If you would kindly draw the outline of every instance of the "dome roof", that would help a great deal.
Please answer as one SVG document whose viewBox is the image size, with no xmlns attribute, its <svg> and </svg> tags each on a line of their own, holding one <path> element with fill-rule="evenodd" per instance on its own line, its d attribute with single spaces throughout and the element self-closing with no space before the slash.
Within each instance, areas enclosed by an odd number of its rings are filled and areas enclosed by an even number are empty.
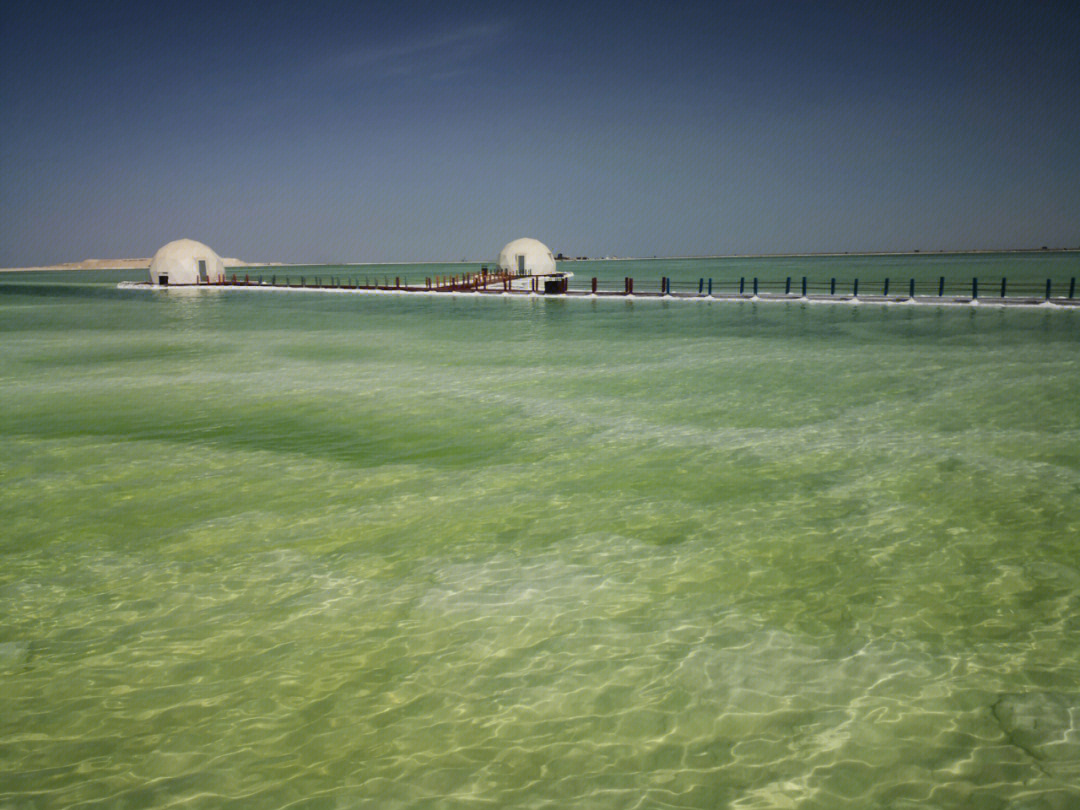
<svg viewBox="0 0 1080 810">
<path fill-rule="evenodd" d="M 557 273 L 554 256 L 549 248 L 538 240 L 530 238 L 520 238 L 510 242 L 503 247 L 498 256 L 497 264 L 500 271 L 533 275 L 544 275 Z"/>
<path fill-rule="evenodd" d="M 195 284 L 208 281 L 218 281 L 224 274 L 224 267 L 221 257 L 205 244 L 189 239 L 180 239 L 168 243 L 159 249 L 154 256 L 151 263 L 149 273 L 151 284 Z"/>
</svg>

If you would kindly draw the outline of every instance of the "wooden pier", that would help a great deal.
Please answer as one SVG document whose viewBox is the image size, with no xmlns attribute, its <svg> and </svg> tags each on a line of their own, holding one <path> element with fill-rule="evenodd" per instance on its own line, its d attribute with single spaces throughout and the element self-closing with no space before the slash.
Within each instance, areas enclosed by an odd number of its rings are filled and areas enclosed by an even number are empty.
<svg viewBox="0 0 1080 810">
<path fill-rule="evenodd" d="M 792 278 L 766 280 L 757 278 L 722 279 L 702 278 L 695 281 L 677 281 L 665 276 L 647 288 L 626 276 L 619 285 L 602 285 L 596 276 L 588 280 L 585 287 L 570 287 L 570 275 L 529 276 L 483 270 L 477 272 L 425 277 L 421 283 L 396 276 L 352 276 L 266 273 L 222 276 L 217 282 L 201 283 L 197 287 L 315 290 L 337 291 L 530 296 L 540 295 L 573 298 L 633 298 L 683 300 L 892 304 L 1037 305 L 1049 304 L 1064 307 L 1079 307 L 1075 277 L 1066 282 L 1010 283 L 1005 277 L 980 286 L 978 277 L 964 282 L 948 282 L 944 277 L 932 281 L 909 279 L 893 284 L 889 278 L 861 284 L 859 280 Z M 150 288 L 152 284 L 126 282 L 121 286 Z"/>
</svg>

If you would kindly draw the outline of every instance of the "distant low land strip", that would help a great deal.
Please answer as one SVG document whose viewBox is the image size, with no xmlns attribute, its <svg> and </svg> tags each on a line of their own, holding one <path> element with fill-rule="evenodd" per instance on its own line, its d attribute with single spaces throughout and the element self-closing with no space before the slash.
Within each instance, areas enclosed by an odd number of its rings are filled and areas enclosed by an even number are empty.
<svg viewBox="0 0 1080 810">
<path fill-rule="evenodd" d="M 1080 248 L 1031 248 L 997 249 L 986 248 L 961 250 L 817 252 L 659 256 L 630 256 L 572 257 L 559 255 L 559 261 L 610 261 L 715 259 L 888 256 L 922 256 L 1041 253 L 1080 253 Z M 38 266 L 0 268 L 0 272 L 23 272 L 101 270 L 148 270 L 151 262 L 149 258 L 108 259 L 89 259 L 81 261 Z M 244 268 L 333 266 L 337 267 L 441 264 L 483 264 L 485 260 L 395 262 L 323 262 L 317 263 L 285 262 L 250 262 L 235 258 L 222 258 L 225 267 Z"/>
<path fill-rule="evenodd" d="M 83 270 L 148 270 L 153 259 L 149 258 L 112 259 L 90 259 L 82 261 L 39 266 L 8 268 L 0 268 L 0 272 L 74 271 Z M 225 267 L 264 267 L 281 266 L 278 262 L 256 263 L 247 262 L 234 258 L 222 258 Z"/>
</svg>

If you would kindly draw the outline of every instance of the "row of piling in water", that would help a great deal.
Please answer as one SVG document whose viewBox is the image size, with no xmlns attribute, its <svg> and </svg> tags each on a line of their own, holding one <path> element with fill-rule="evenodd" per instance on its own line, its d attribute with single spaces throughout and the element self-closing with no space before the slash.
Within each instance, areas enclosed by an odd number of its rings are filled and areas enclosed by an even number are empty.
<svg viewBox="0 0 1080 810">
<path fill-rule="evenodd" d="M 738 280 L 738 295 L 757 295 L 771 290 L 778 294 L 782 285 L 784 296 L 808 297 L 812 295 L 845 296 L 860 297 L 860 278 L 855 278 L 850 282 L 850 291 L 838 286 L 837 278 L 811 281 L 804 275 L 793 285 L 793 277 L 788 277 L 783 281 L 762 281 L 755 277 L 748 281 L 744 276 Z M 936 281 L 918 281 L 912 278 L 891 289 L 891 278 L 882 279 L 862 286 L 862 294 L 886 298 L 946 297 L 946 277 L 941 277 Z M 1047 279 L 1044 286 L 1039 282 L 1014 282 L 1011 286 L 1006 276 L 982 287 L 983 297 L 994 297 L 1002 299 L 1013 297 L 1052 299 L 1054 291 L 1053 279 Z M 961 286 L 951 285 L 949 295 L 966 296 L 977 300 L 980 296 L 979 277 L 972 277 L 970 287 L 964 281 Z M 660 282 L 660 295 L 674 295 L 673 288 L 684 290 L 683 294 L 695 294 L 694 283 L 674 282 L 666 276 Z M 714 280 L 702 278 L 696 284 L 696 295 L 714 295 Z M 1074 301 L 1076 292 L 1076 280 L 1073 276 L 1067 284 L 1067 296 L 1059 286 L 1059 297 Z M 624 293 L 633 293 L 633 279 L 624 279 Z M 735 282 L 727 282 L 733 289 Z M 593 293 L 596 282 L 593 278 Z"/>
<path fill-rule="evenodd" d="M 263 275 L 223 278 L 217 285 L 232 286 L 266 286 L 311 289 L 369 290 L 415 292 L 460 292 L 600 296 L 748 298 L 849 300 L 853 299 L 897 301 L 910 300 L 994 300 L 1009 303 L 1078 303 L 1075 277 L 1055 285 L 1054 280 L 1009 282 L 1005 277 L 981 284 L 977 276 L 959 284 L 940 277 L 936 281 L 911 278 L 894 285 L 889 277 L 861 283 L 859 278 L 838 282 L 838 278 L 818 279 L 787 277 L 783 280 L 766 280 L 755 277 L 719 280 L 703 277 L 695 281 L 677 281 L 665 276 L 660 279 L 658 287 L 635 287 L 635 278 L 624 277 L 621 286 L 601 283 L 597 277 L 592 277 L 587 288 L 569 288 L 569 276 L 517 276 L 503 272 L 489 273 L 485 269 L 477 273 L 425 277 L 422 283 L 408 281 L 400 276 L 391 277 Z"/>
</svg>

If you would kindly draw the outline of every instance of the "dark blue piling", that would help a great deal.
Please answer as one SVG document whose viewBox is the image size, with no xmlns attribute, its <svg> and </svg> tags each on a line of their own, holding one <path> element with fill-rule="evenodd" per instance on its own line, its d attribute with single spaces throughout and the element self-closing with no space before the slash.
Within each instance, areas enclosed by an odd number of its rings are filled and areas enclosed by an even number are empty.
<svg viewBox="0 0 1080 810">
<path fill-rule="evenodd" d="M 785 295 L 790 295 L 791 289 L 791 277 L 787 277 L 785 287 Z"/>
<path fill-rule="evenodd" d="M 977 277 L 973 277 L 972 282 L 972 298 L 977 300 L 978 296 L 978 282 Z"/>
<path fill-rule="evenodd" d="M 909 283 L 909 298 L 914 299 L 915 295 L 915 280 L 911 279 Z"/>
<path fill-rule="evenodd" d="M 758 296 L 758 281 L 757 277 L 753 277 L 753 292 L 754 296 Z"/>
<path fill-rule="evenodd" d="M 857 278 L 855 278 L 853 284 L 853 296 L 858 298 L 858 292 L 859 282 Z"/>
<path fill-rule="evenodd" d="M 1069 293 L 1068 296 L 1069 299 L 1073 299 L 1074 297 L 1076 281 L 1075 276 L 1070 279 Z"/>
<path fill-rule="evenodd" d="M 1045 296 L 1047 300 L 1051 298 L 1051 279 L 1047 279 L 1046 285 Z"/>
<path fill-rule="evenodd" d="M 939 281 L 938 294 L 939 297 L 942 297 L 944 293 L 945 279 L 944 277 L 940 277 Z"/>
<path fill-rule="evenodd" d="M 807 277 L 803 276 L 802 279 L 802 296 L 805 298 L 807 295 Z"/>
<path fill-rule="evenodd" d="M 1006 297 L 1006 279 L 1004 276 L 1001 281 L 1000 294 L 1001 299 Z"/>
<path fill-rule="evenodd" d="M 708 295 L 711 296 L 712 294 L 713 282 L 712 278 L 708 278 Z"/>
<path fill-rule="evenodd" d="M 745 277 L 740 277 L 739 286 L 739 292 L 740 294 L 744 294 L 745 281 Z"/>
<path fill-rule="evenodd" d="M 836 295 L 836 279 L 832 277 L 830 284 L 830 295 Z"/>
<path fill-rule="evenodd" d="M 703 279 L 699 279 L 699 292 L 698 290 L 699 295 L 705 294 L 704 293 L 704 279 L 702 278 Z"/>
<path fill-rule="evenodd" d="M 889 292 L 889 278 L 886 277 L 884 280 L 883 289 L 883 296 L 888 296 Z"/>
</svg>

